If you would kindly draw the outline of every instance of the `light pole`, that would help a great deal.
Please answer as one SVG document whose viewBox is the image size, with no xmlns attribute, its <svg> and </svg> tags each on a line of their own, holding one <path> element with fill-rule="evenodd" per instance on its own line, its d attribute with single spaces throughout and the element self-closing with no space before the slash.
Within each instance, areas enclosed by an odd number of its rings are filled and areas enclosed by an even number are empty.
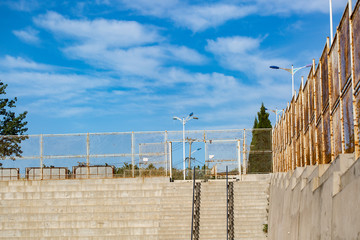
<svg viewBox="0 0 360 240">
<path fill-rule="evenodd" d="M 333 40 L 333 24 L 332 9 L 332 0 L 329 0 L 330 16 L 330 45 L 332 44 Z"/>
<path fill-rule="evenodd" d="M 194 154 L 196 152 L 201 150 L 201 148 L 199 148 L 191 152 L 191 149 L 189 152 L 188 163 L 189 161 L 188 166 L 189 170 L 191 170 L 191 160 L 194 159 L 196 159 L 191 157 L 193 153 Z M 191 142 L 189 148 L 190 150 L 191 148 Z"/>
<path fill-rule="evenodd" d="M 288 72 L 292 75 L 292 96 L 296 95 L 295 94 L 294 85 L 294 74 L 298 71 L 304 68 L 311 67 L 312 65 L 313 64 L 309 64 L 301 67 L 295 68 L 294 69 L 293 64 L 290 69 L 288 68 L 283 68 L 276 66 L 270 66 L 271 69 L 280 69 L 284 70 Z"/>
<path fill-rule="evenodd" d="M 279 110 L 276 108 L 275 110 L 271 109 L 264 108 L 266 109 L 264 110 L 268 110 L 274 112 L 276 115 L 276 124 L 278 120 L 277 121 L 278 117 L 277 118 L 278 114 L 283 112 L 283 110 Z"/>
<path fill-rule="evenodd" d="M 193 112 L 192 112 L 186 117 L 184 117 L 180 118 L 175 116 L 174 115 L 173 120 L 180 120 L 178 121 L 182 122 L 183 128 L 183 173 L 184 181 L 186 176 L 185 169 L 185 125 L 189 120 L 194 119 L 198 119 L 197 117 L 193 116 Z"/>
</svg>

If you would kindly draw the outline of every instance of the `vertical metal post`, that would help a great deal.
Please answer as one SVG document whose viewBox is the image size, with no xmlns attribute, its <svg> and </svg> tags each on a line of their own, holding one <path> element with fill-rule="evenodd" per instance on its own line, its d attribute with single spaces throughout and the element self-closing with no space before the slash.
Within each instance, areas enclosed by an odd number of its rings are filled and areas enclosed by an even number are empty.
<svg viewBox="0 0 360 240">
<path fill-rule="evenodd" d="M 226 239 L 228 240 L 229 231 L 228 224 L 229 214 L 228 207 L 229 203 L 228 192 L 228 166 L 226 166 L 226 217 L 227 215 L 226 220 Z"/>
<path fill-rule="evenodd" d="M 195 197 L 195 168 L 194 166 L 193 177 L 193 191 L 192 206 L 192 214 L 191 229 L 191 240 L 193 239 L 193 231 L 194 215 L 194 209 L 195 201 L 194 203 Z"/>
<path fill-rule="evenodd" d="M 183 177 L 184 181 L 186 179 L 185 176 L 186 178 L 185 161 L 185 121 L 184 117 L 182 121 L 183 127 Z"/>
<path fill-rule="evenodd" d="M 90 140 L 89 133 L 87 133 L 86 144 L 86 149 L 87 153 L 86 151 L 87 156 L 86 154 L 87 166 L 87 178 L 89 178 L 90 170 L 89 156 L 90 154 Z"/>
<path fill-rule="evenodd" d="M 41 176 L 41 180 L 43 180 L 43 134 L 41 134 L 40 137 L 40 160 Z"/>
<path fill-rule="evenodd" d="M 132 163 L 132 176 L 134 179 L 135 175 L 135 141 L 134 132 L 132 132 L 131 137 L 131 151 L 132 155 L 131 153 Z"/>
<path fill-rule="evenodd" d="M 189 159 L 188 164 L 188 169 L 191 170 L 191 154 L 192 142 L 193 141 L 189 140 L 189 157 L 188 161 Z"/>
<path fill-rule="evenodd" d="M 209 161 L 208 156 L 209 156 L 208 154 L 208 150 L 207 143 L 206 140 L 204 144 L 205 144 L 204 148 L 205 148 L 204 150 L 205 156 L 204 160 L 205 158 L 204 170 L 206 176 L 206 172 L 209 164 L 208 159 Z"/>
<path fill-rule="evenodd" d="M 342 89 L 341 88 L 341 83 L 339 87 L 340 105 L 340 109 L 341 133 L 341 139 L 342 153 L 346 152 L 345 151 L 345 139 L 344 132 L 345 134 L 344 123 L 343 101 L 343 97 L 341 93 Z M 337 30 L 337 39 L 339 47 L 338 48 L 338 60 L 339 58 L 338 65 L 338 77 L 341 82 L 341 65 L 340 40 L 340 32 L 341 31 Z"/>
<path fill-rule="evenodd" d="M 172 176 L 172 142 L 170 142 L 168 143 L 169 151 L 169 161 L 170 173 L 170 177 L 171 181 L 173 179 Z"/>
<path fill-rule="evenodd" d="M 240 170 L 238 170 L 240 178 L 241 179 L 242 172 L 241 165 L 241 145 L 240 140 L 237 140 L 237 152 L 238 168 Z"/>
<path fill-rule="evenodd" d="M 326 163 L 326 159 L 325 154 L 326 154 L 325 145 L 325 122 L 323 110 L 324 110 L 324 104 L 322 100 L 320 105 L 321 107 L 320 111 L 322 126 L 322 135 L 321 133 L 322 138 L 322 142 L 321 146 L 322 156 L 321 163 L 324 164 Z M 322 65 L 324 64 L 321 60 L 320 65 L 320 76 L 321 82 L 320 86 L 321 92 L 321 99 L 323 99 L 324 93 L 323 89 L 322 88 L 323 74 L 322 73 Z M 327 58 L 328 54 L 329 38 L 327 38 L 326 45 L 326 53 L 325 57 Z M 329 111 L 331 111 L 330 108 Z M 328 62 L 328 59 L 327 60 Z"/>
<path fill-rule="evenodd" d="M 292 99 L 296 94 L 295 95 L 294 85 L 294 69 L 293 64 L 291 68 L 292 82 Z"/>
<path fill-rule="evenodd" d="M 331 40 L 330 44 L 332 44 L 333 40 L 333 24 L 332 9 L 332 0 L 329 0 L 330 16 L 330 32 Z"/>
<path fill-rule="evenodd" d="M 164 146 L 165 150 L 164 148 L 165 154 L 164 158 L 165 162 L 165 171 L 167 177 L 168 169 L 168 157 L 167 146 L 168 148 L 167 143 L 167 138 L 168 134 L 166 130 L 165 132 L 164 139 Z"/>
<path fill-rule="evenodd" d="M 243 173 L 245 174 L 247 173 L 247 169 L 246 162 L 247 161 L 246 156 L 246 129 L 244 129 L 243 144 Z"/>
<path fill-rule="evenodd" d="M 354 131 L 354 143 L 355 159 L 358 159 L 360 155 L 360 151 L 359 142 L 360 141 L 359 136 L 359 126 L 358 121 L 359 121 L 358 117 L 360 108 L 359 110 L 357 106 L 356 105 L 356 99 L 355 72 L 355 68 L 354 64 L 355 60 L 354 57 L 354 53 L 353 30 L 353 22 L 350 16 L 352 15 L 352 2 L 353 1 L 349 0 L 348 4 L 349 6 L 349 19 L 350 27 L 349 25 L 350 43 L 350 47 L 351 45 L 350 52 L 350 63 L 351 67 L 352 83 L 352 87 L 353 97 L 352 95 L 353 111 Z"/>
</svg>

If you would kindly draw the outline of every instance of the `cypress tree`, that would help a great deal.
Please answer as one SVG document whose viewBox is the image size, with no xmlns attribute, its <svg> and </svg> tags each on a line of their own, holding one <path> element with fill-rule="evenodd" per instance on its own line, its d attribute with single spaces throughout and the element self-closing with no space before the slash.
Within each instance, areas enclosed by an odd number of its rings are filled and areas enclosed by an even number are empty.
<svg viewBox="0 0 360 240">
<path fill-rule="evenodd" d="M 252 139 L 250 148 L 248 170 L 249 173 L 264 173 L 272 171 L 272 152 L 271 154 L 272 146 L 271 130 L 272 126 L 269 117 L 269 113 L 267 113 L 264 104 L 262 103 L 260 110 L 255 118 L 252 133 Z"/>
</svg>

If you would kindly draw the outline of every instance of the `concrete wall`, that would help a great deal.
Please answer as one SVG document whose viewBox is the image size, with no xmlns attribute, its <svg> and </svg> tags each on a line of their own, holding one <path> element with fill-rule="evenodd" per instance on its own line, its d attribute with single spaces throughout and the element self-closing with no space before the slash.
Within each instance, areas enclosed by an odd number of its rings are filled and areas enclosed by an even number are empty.
<svg viewBox="0 0 360 240">
<path fill-rule="evenodd" d="M 298 168 L 294 171 L 285 173 L 275 173 L 271 175 L 269 218 L 269 230 L 268 237 L 273 240 L 290 239 L 303 239 L 309 240 L 313 239 L 360 240 L 360 158 L 355 162 L 353 154 L 341 154 L 332 164 L 328 164 Z"/>
</svg>

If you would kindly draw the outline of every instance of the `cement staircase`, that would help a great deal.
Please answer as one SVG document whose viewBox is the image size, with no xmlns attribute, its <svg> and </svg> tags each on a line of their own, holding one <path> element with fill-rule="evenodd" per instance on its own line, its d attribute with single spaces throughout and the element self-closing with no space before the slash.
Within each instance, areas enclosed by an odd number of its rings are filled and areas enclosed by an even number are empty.
<svg viewBox="0 0 360 240">
<path fill-rule="evenodd" d="M 263 231 L 263 228 L 267 221 L 268 197 L 269 181 L 243 181 L 239 182 L 233 182 L 234 202 L 234 239 L 263 240 L 267 239 L 266 235 Z M 226 227 L 226 181 L 212 181 L 201 184 L 201 195 L 200 218 L 200 240 L 212 240 L 226 239 L 227 230 Z"/>
<path fill-rule="evenodd" d="M 98 239 L 166 240 L 170 239 L 189 240 L 191 232 L 192 196 L 192 182 L 179 182 L 171 183 L 165 178 L 137 179 L 94 179 L 70 180 L 16 181 L 0 182 L 0 239 L 19 240 L 30 239 L 59 239 L 63 240 Z M 267 218 L 268 194 L 268 181 L 252 182 L 233 182 L 234 202 L 234 221 L 235 239 L 252 239 L 261 240 L 267 238 L 262 230 Z M 200 203 L 200 218 L 199 239 L 226 239 L 226 181 L 201 182 Z"/>
<path fill-rule="evenodd" d="M 235 239 L 248 240 L 263 240 L 267 239 L 266 235 L 263 230 L 264 226 L 267 222 L 269 199 L 269 181 L 245 181 L 241 182 L 234 182 L 234 223 Z"/>
<path fill-rule="evenodd" d="M 0 239 L 73 239 L 77 240 L 82 239 L 140 239 L 189 239 L 190 233 L 192 192 L 191 183 L 170 183 L 164 181 L 135 179 L 129 181 L 122 179 L 90 179 L 86 180 L 11 181 L 7 182 L 0 182 Z"/>
</svg>

